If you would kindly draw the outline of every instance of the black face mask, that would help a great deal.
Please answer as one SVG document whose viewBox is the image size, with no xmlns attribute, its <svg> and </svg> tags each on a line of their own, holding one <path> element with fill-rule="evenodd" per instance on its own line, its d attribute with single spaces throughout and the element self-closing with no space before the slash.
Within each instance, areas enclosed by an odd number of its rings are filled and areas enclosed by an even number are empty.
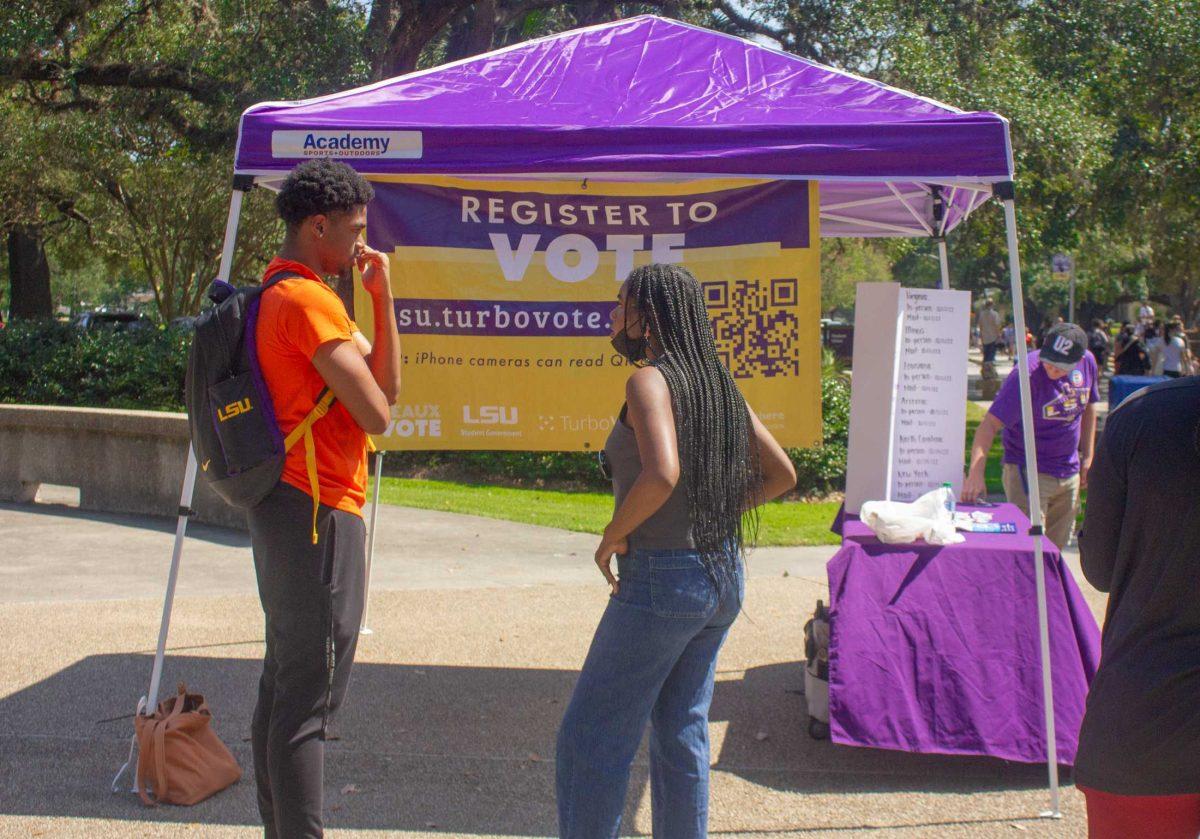
<svg viewBox="0 0 1200 839">
<path fill-rule="evenodd" d="M 611 338 L 611 343 L 615 351 L 632 363 L 638 363 L 646 358 L 647 350 L 647 342 L 645 337 L 631 338 L 626 329 L 622 329 Z"/>
</svg>

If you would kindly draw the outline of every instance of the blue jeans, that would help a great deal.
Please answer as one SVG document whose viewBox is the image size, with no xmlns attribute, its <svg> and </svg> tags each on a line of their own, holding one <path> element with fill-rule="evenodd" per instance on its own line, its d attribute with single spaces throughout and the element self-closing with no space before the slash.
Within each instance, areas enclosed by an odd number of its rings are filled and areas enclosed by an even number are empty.
<svg viewBox="0 0 1200 839">
<path fill-rule="evenodd" d="M 560 835 L 566 839 L 607 839 L 618 834 L 631 767 L 648 720 L 651 724 L 650 769 L 654 838 L 681 839 L 707 836 L 709 751 L 708 722 L 717 654 L 742 604 L 745 574 L 739 559 L 733 576 L 717 589 L 696 552 L 689 550 L 637 550 L 618 559 L 619 594 L 611 599 L 598 627 L 558 735 L 556 772 Z"/>
</svg>

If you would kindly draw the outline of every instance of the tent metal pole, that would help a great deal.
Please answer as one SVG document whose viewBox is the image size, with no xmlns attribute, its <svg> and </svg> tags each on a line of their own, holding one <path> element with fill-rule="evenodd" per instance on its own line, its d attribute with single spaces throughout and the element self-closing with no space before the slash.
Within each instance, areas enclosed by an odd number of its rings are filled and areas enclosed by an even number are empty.
<svg viewBox="0 0 1200 839">
<path fill-rule="evenodd" d="M 236 243 L 236 236 L 238 228 L 243 200 L 248 189 L 243 186 L 238 186 L 235 180 L 235 187 L 232 193 L 221 258 L 217 277 L 222 280 L 228 281 L 232 270 L 232 266 Z"/>
<path fill-rule="evenodd" d="M 153 715 L 157 705 L 175 591 L 188 519 L 194 512 L 191 508 L 197 473 L 197 461 L 193 448 L 189 443 L 172 554 L 168 575 L 157 645 L 147 694 L 139 700 L 136 714 Z M 253 186 L 253 179 L 242 176 L 235 176 L 218 275 L 218 279 L 229 280 L 244 194 Z M 112 791 L 117 793 L 123 774 L 134 766 L 136 739 L 134 734 L 128 759 L 113 779 Z M 136 769 L 134 775 L 134 791 L 136 791 Z"/>
<path fill-rule="evenodd" d="M 372 496 L 372 503 L 366 555 L 363 613 L 360 629 L 360 634 L 365 635 L 373 634 L 373 630 L 369 627 L 368 621 L 370 588 L 380 496 L 384 451 L 376 450 L 375 457 L 374 482 Z"/>
<path fill-rule="evenodd" d="M 149 715 L 154 713 L 158 698 L 167 639 L 184 538 L 193 496 L 197 469 L 197 461 L 193 448 L 189 445 L 183 485 L 181 492 L 180 507 L 159 632 L 157 647 L 146 702 L 145 713 Z"/>
<path fill-rule="evenodd" d="M 165 651 L 184 539 L 188 518 L 192 513 L 191 506 L 197 470 L 197 462 L 194 451 L 189 443 L 172 556 L 169 569 L 158 638 L 148 691 L 139 700 L 134 714 L 152 716 L 157 708 L 157 700 L 165 657 Z M 136 732 L 131 738 L 128 758 L 113 778 L 111 792 L 119 792 L 122 778 L 127 771 L 133 771 L 133 793 L 138 791 L 135 757 L 136 742 Z"/>
<path fill-rule="evenodd" d="M 940 288 L 945 291 L 950 289 L 948 257 L 945 234 L 945 230 L 947 219 L 947 205 L 942 194 L 942 187 L 937 185 L 929 185 L 932 198 L 932 212 L 934 228 L 932 234 L 937 245 L 940 271 Z"/>
<path fill-rule="evenodd" d="M 149 689 L 146 698 L 145 713 L 152 715 L 156 706 L 176 583 L 188 518 L 192 513 L 191 506 L 197 471 L 197 462 L 193 448 L 189 445 L 175 538 L 164 603 L 158 643 Z M 242 205 L 247 189 L 235 180 L 235 188 L 232 193 L 223 249 L 217 277 L 227 281 L 230 275 Z"/>
<path fill-rule="evenodd" d="M 1043 516 L 1041 511 L 1027 347 L 1023 338 L 1026 332 L 1018 251 L 1014 197 L 1012 183 L 996 185 L 1005 188 L 1000 194 L 1005 216 L 1015 332 L 1017 336 L 1017 364 L 1021 401 L 1021 416 L 1025 453 L 1025 475 L 1034 548 L 1035 573 L 1048 770 L 1050 793 L 1050 810 L 1042 813 L 1042 817 L 1061 818 L 1053 696 L 1043 546 Z"/>
</svg>

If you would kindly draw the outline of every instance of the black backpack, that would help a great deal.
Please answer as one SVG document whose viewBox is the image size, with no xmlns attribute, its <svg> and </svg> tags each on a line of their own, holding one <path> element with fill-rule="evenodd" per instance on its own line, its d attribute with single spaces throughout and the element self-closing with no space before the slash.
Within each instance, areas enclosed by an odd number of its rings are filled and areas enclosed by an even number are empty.
<svg viewBox="0 0 1200 839">
<path fill-rule="evenodd" d="M 327 388 L 322 390 L 312 411 L 285 437 L 277 421 L 271 399 L 258 362 L 255 337 L 261 295 L 277 282 L 300 275 L 285 271 L 274 274 L 260 286 L 241 289 L 221 280 L 213 281 L 206 296 L 215 304 L 196 318 L 185 384 L 185 396 L 191 440 L 201 473 L 216 493 L 231 506 L 253 508 L 275 488 L 282 474 L 286 453 L 302 438 L 310 454 L 308 461 L 314 501 L 313 543 L 317 542 L 315 524 L 319 496 L 311 431 L 312 424 L 327 412 L 335 397 Z"/>
</svg>

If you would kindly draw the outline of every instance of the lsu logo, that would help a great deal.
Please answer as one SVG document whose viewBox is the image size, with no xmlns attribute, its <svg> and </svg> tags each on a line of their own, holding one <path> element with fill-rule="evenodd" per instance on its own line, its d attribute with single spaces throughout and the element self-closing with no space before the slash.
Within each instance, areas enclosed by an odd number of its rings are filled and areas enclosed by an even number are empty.
<svg viewBox="0 0 1200 839">
<path fill-rule="evenodd" d="M 477 414 L 473 413 L 471 406 L 463 406 L 463 423 L 481 425 L 514 425 L 518 423 L 518 407 L 489 406 L 479 406 Z"/>
<path fill-rule="evenodd" d="M 1056 399 L 1045 404 L 1043 408 L 1043 419 L 1052 420 L 1067 422 L 1071 422 L 1082 413 L 1087 404 L 1088 391 L 1070 390 L 1059 394 Z"/>
<path fill-rule="evenodd" d="M 234 417 L 250 412 L 252 410 L 251 399 L 248 397 L 236 402 L 227 404 L 222 408 L 218 408 L 217 414 L 219 422 L 224 422 Z"/>
</svg>

